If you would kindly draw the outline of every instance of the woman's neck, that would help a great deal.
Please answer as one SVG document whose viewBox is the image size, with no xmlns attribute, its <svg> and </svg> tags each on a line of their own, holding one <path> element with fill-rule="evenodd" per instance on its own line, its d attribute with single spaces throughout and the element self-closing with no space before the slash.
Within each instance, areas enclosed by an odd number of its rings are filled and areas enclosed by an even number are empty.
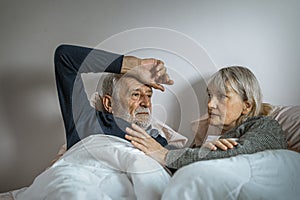
<svg viewBox="0 0 300 200">
<path fill-rule="evenodd" d="M 222 134 L 223 134 L 232 129 L 236 126 L 236 123 L 235 122 L 229 125 L 223 125 L 223 127 L 221 133 Z"/>
</svg>

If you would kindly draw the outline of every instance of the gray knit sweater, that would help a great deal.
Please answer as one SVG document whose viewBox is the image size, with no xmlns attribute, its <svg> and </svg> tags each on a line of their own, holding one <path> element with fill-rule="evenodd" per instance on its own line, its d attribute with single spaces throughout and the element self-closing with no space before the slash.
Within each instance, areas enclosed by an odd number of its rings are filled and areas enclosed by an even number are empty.
<svg viewBox="0 0 300 200">
<path fill-rule="evenodd" d="M 241 154 L 249 154 L 270 149 L 287 149 L 287 143 L 284 132 L 278 122 L 268 117 L 260 117 L 254 117 L 247 120 L 247 121 L 222 135 L 220 138 L 239 138 L 238 145 L 231 149 L 225 151 L 218 148 L 217 150 L 213 151 L 207 148 L 203 148 L 199 147 L 195 148 L 188 148 L 173 150 L 169 150 L 169 151 L 166 157 L 166 167 L 177 169 L 181 167 L 197 161 L 231 157 Z"/>
</svg>

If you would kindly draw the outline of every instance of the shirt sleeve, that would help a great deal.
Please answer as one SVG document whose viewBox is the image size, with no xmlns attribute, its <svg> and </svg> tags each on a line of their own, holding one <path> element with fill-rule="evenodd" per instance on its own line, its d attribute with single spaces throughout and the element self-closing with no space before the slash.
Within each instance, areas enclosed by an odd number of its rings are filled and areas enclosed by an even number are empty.
<svg viewBox="0 0 300 200">
<path fill-rule="evenodd" d="M 60 45 L 56 50 L 54 55 L 55 75 L 60 105 L 65 128 L 67 143 L 67 148 L 69 148 L 87 134 L 97 133 L 101 128 L 96 118 L 95 111 L 90 105 L 86 95 L 81 77 L 81 73 L 87 73 L 92 72 L 96 73 L 103 72 L 120 73 L 123 59 L 123 55 L 120 55 L 100 50 L 89 48 L 70 45 Z"/>
<path fill-rule="evenodd" d="M 166 160 L 166 166 L 172 168 L 177 169 L 181 167 L 197 161 L 215 159 L 222 158 L 226 158 L 234 156 L 241 154 L 250 154 L 269 149 L 286 149 L 287 145 L 285 136 L 279 124 L 275 120 L 265 119 L 260 119 L 262 120 L 257 120 L 254 124 L 242 126 L 230 133 L 229 135 L 240 135 L 239 141 L 237 146 L 232 149 L 229 149 L 225 151 L 218 149 L 212 152 L 210 149 L 202 147 L 194 148 L 187 148 L 175 150 L 170 150 L 167 155 Z"/>
</svg>

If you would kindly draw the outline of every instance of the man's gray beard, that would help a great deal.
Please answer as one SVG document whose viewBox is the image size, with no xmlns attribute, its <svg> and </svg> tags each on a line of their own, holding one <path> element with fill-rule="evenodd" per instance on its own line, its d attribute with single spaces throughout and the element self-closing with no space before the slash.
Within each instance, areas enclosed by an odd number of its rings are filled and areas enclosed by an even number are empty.
<svg viewBox="0 0 300 200">
<path fill-rule="evenodd" d="M 151 115 L 149 115 L 143 120 L 137 120 L 136 118 L 132 120 L 132 124 L 133 123 L 139 126 L 144 129 L 146 129 L 150 126 L 151 122 L 151 117 L 152 119 Z"/>
<path fill-rule="evenodd" d="M 151 124 L 152 116 L 151 114 L 147 115 L 141 120 L 138 119 L 132 116 L 126 111 L 122 110 L 124 111 L 117 117 L 119 117 L 130 123 L 133 123 L 139 126 L 144 129 L 147 129 Z M 142 112 L 146 112 L 150 113 L 150 110 L 147 108 L 139 108 L 135 111 L 134 115 L 136 116 L 137 113 Z"/>
</svg>

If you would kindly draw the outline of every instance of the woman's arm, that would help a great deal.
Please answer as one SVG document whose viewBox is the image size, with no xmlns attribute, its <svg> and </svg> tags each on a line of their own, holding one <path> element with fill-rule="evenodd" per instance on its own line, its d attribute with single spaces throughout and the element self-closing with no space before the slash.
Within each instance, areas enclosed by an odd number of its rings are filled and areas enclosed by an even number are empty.
<svg viewBox="0 0 300 200">
<path fill-rule="evenodd" d="M 266 117 L 257 117 L 259 118 L 254 118 L 248 122 L 246 122 L 237 128 L 228 133 L 228 135 L 223 135 L 226 137 L 239 137 L 238 145 L 234 148 L 228 149 L 225 151 L 218 148 L 217 150 L 213 151 L 207 148 L 195 148 L 193 149 L 189 148 L 174 150 L 169 151 L 166 157 L 166 166 L 177 169 L 188 164 L 198 161 L 202 160 L 206 160 L 222 158 L 226 158 L 234 156 L 241 154 L 250 154 L 269 149 L 286 149 L 287 145 L 285 136 L 280 126 L 277 121 L 270 119 Z"/>
<path fill-rule="evenodd" d="M 173 150 L 167 150 L 162 147 L 157 145 L 152 139 L 148 137 L 133 125 L 133 129 L 128 129 L 126 130 L 128 134 L 126 138 L 133 141 L 132 144 L 156 160 L 170 168 L 177 169 L 181 167 L 197 161 L 232 157 L 241 154 L 249 154 L 269 149 L 283 149 L 287 148 L 285 136 L 279 124 L 274 120 L 264 117 L 256 118 L 244 124 L 233 130 L 223 138 L 239 137 L 240 139 L 237 146 L 226 150 L 218 149 L 213 151 L 206 147 L 188 148 Z"/>
</svg>

